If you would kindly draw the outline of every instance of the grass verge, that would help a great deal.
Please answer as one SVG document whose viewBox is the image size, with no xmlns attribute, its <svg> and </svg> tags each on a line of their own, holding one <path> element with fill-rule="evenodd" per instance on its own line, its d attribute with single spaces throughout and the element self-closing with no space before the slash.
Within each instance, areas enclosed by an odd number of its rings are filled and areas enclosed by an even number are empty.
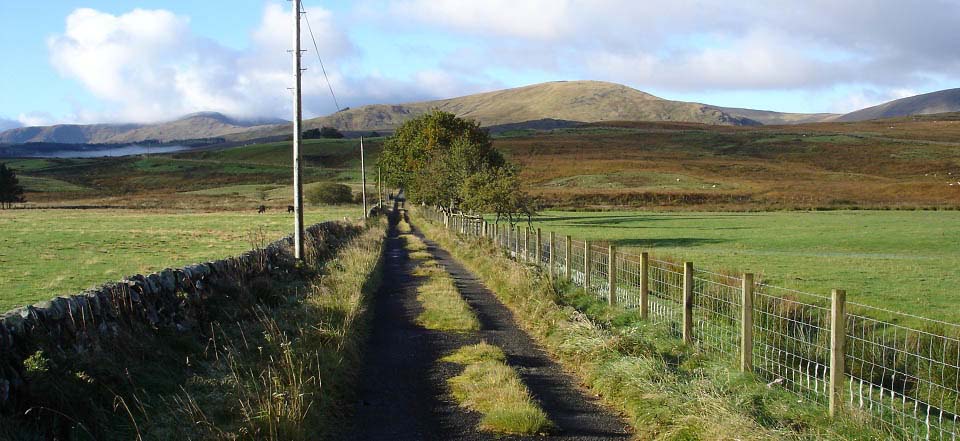
<svg viewBox="0 0 960 441">
<path fill-rule="evenodd" d="M 498 347 L 485 343 L 467 346 L 442 359 L 444 361 L 464 365 L 464 371 L 459 375 L 448 380 L 453 395 L 461 406 L 483 414 L 479 429 L 498 433 L 527 435 L 546 433 L 553 425 L 545 413 L 532 398 L 529 391 L 514 370 L 505 364 L 505 355 Z"/>
<path fill-rule="evenodd" d="M 485 282 L 515 314 L 521 324 L 565 367 L 576 374 L 609 405 L 624 413 L 640 439 L 702 440 L 723 439 L 882 439 L 888 435 L 870 427 L 867 416 L 856 414 L 831 421 L 821 405 L 806 402 L 778 387 L 768 387 L 751 375 L 738 373 L 730 361 L 711 357 L 683 344 L 665 327 L 641 321 L 635 312 L 607 306 L 569 285 L 554 286 L 537 271 L 508 259 L 487 243 L 458 238 L 441 227 L 424 222 L 420 226 L 425 233 L 450 251 Z"/>
<path fill-rule="evenodd" d="M 307 265 L 284 264 L 273 276 L 247 280 L 228 279 L 213 281 L 219 295 L 208 300 L 209 320 L 188 332 L 161 331 L 115 337 L 102 343 L 109 356 L 101 350 L 73 353 L 63 351 L 34 354 L 26 369 L 36 400 L 30 410 L 18 417 L 0 417 L 0 439 L 154 440 L 175 439 L 245 440 L 280 440 L 337 439 L 334 433 L 348 408 L 367 327 L 367 301 L 379 286 L 385 222 L 381 220 L 351 238 L 326 238 L 310 242 Z"/>
</svg>

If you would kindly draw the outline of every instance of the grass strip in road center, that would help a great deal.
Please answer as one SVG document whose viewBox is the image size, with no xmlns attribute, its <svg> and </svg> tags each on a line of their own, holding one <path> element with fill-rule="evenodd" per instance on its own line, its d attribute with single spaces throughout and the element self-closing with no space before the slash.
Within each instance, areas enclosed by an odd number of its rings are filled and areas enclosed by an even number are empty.
<svg viewBox="0 0 960 441">
<path fill-rule="evenodd" d="M 423 305 L 423 310 L 417 318 L 417 323 L 428 329 L 444 331 L 472 331 L 479 330 L 479 322 L 471 310 L 470 306 L 461 296 L 452 279 L 443 267 L 434 260 L 425 243 L 418 237 L 412 234 L 402 234 L 400 237 L 405 241 L 404 247 L 412 260 L 416 261 L 417 265 L 412 274 L 416 277 L 421 279 L 417 289 L 417 300 Z M 409 226 L 402 219 L 397 229 L 409 231 Z"/>
<path fill-rule="evenodd" d="M 505 356 L 502 350 L 495 346 L 483 342 L 479 344 L 464 347 L 442 359 L 444 361 L 464 365 L 465 369 L 461 374 L 448 380 L 453 395 L 461 406 L 482 414 L 479 430 L 507 434 L 528 435 L 545 433 L 552 428 L 553 424 L 539 405 L 533 398 L 515 370 L 505 364 Z"/>
</svg>

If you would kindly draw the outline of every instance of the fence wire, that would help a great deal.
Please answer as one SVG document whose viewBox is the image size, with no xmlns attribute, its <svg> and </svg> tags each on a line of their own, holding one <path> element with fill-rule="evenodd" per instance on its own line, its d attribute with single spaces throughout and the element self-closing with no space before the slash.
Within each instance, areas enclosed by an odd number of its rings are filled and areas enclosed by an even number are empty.
<svg viewBox="0 0 960 441">
<path fill-rule="evenodd" d="M 850 406 L 871 413 L 889 429 L 904 438 L 941 440 L 954 439 L 958 429 L 960 406 L 960 331 L 956 325 L 914 317 L 848 302 L 846 321 L 845 371 L 848 380 L 846 397 Z M 900 325 L 895 322 L 919 323 L 917 327 Z M 883 321 L 875 317 L 889 317 L 890 321 Z"/>
<path fill-rule="evenodd" d="M 629 253 L 617 252 L 617 303 L 626 308 L 639 308 L 641 297 L 641 271 L 640 256 L 636 256 Z"/>
<path fill-rule="evenodd" d="M 777 384 L 802 396 L 822 404 L 829 404 L 828 369 L 830 357 L 830 310 L 828 298 L 758 283 L 755 288 L 754 307 L 754 370 L 770 384 Z"/>
<path fill-rule="evenodd" d="M 841 386 L 841 399 L 847 410 L 868 415 L 896 439 L 956 440 L 960 424 L 960 326 L 846 301 L 847 310 L 844 316 L 844 382 Z M 807 400 L 828 405 L 830 392 L 831 316 L 830 297 L 754 282 L 753 293 L 752 355 L 754 372 L 771 386 L 780 386 Z M 621 308 L 641 307 L 641 256 L 627 252 L 617 252 L 615 268 L 610 268 L 609 248 L 590 243 L 589 264 L 589 286 L 585 286 L 586 243 L 572 238 L 568 249 L 566 237 L 556 236 L 552 244 L 545 232 L 537 249 L 536 230 L 506 226 L 483 228 L 479 220 L 427 211 L 427 218 L 468 236 L 487 236 L 511 257 L 547 268 L 553 256 L 554 274 L 563 277 L 568 273 L 572 281 L 600 299 L 610 300 L 609 271 L 615 272 L 616 302 Z M 741 349 L 744 284 L 742 277 L 697 268 L 693 270 L 692 337 L 697 347 L 728 357 L 739 357 Z M 679 338 L 683 322 L 684 265 L 650 257 L 648 261 L 648 320 L 668 325 Z"/>
<path fill-rule="evenodd" d="M 590 284 L 589 291 L 593 293 L 598 299 L 608 299 L 609 290 L 608 283 L 609 278 L 608 274 L 609 258 L 606 247 L 590 244 Z"/>
<path fill-rule="evenodd" d="M 742 305 L 742 278 L 696 269 L 693 275 L 694 284 L 693 309 L 693 339 L 709 350 L 735 357 L 739 354 L 740 329 Z"/>
<path fill-rule="evenodd" d="M 684 274 L 682 265 L 674 263 L 651 258 L 649 268 L 649 315 L 652 321 L 657 322 L 678 324 L 681 320 L 683 300 L 683 282 Z M 674 326 L 675 333 L 680 336 L 680 326 Z"/>
</svg>

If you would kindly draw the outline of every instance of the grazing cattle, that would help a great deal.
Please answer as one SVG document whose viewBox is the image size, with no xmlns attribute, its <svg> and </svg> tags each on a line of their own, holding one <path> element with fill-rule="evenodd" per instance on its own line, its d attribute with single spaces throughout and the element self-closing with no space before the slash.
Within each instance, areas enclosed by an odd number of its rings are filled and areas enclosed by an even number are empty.
<svg viewBox="0 0 960 441">
<path fill-rule="evenodd" d="M 266 209 L 266 206 L 264 205 L 260 205 L 258 208 L 258 213 L 261 214 L 265 213 Z"/>
<path fill-rule="evenodd" d="M 291 205 L 287 207 L 287 213 L 295 213 L 295 207 Z"/>
</svg>

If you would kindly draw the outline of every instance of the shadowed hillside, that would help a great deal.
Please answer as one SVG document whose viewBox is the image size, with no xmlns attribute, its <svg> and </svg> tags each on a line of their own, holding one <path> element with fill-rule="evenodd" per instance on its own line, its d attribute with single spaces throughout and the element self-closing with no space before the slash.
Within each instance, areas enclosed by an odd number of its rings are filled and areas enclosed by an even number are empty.
<svg viewBox="0 0 960 441">
<path fill-rule="evenodd" d="M 838 121 L 850 122 L 886 118 L 891 118 L 915 115 L 925 115 L 952 112 L 960 112 L 960 88 L 956 88 L 899 99 L 887 103 L 853 112 L 840 117 Z"/>
</svg>

